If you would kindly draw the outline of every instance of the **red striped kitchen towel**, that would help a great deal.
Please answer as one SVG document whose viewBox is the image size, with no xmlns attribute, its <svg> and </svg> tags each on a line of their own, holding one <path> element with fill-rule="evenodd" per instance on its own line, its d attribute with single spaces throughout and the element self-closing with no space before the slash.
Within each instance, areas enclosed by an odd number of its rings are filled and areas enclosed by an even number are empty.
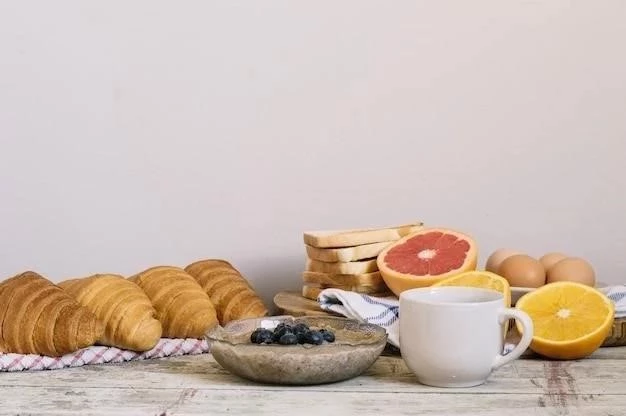
<svg viewBox="0 0 626 416">
<path fill-rule="evenodd" d="M 209 346 L 206 340 L 194 339 L 172 339 L 162 338 L 154 348 L 145 352 L 138 352 L 103 346 L 93 346 L 59 357 L 53 357 L 30 354 L 0 353 L 0 372 L 32 370 L 49 370 L 95 364 L 114 363 L 184 355 L 195 355 L 209 352 Z"/>
</svg>

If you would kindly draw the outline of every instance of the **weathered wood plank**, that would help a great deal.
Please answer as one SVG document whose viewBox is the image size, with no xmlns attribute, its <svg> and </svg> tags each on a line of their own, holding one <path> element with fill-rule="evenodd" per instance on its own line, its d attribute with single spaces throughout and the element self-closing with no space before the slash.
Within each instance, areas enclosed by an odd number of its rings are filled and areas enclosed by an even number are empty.
<svg viewBox="0 0 626 416">
<path fill-rule="evenodd" d="M 306 387 L 261 385 L 233 376 L 220 367 L 209 354 L 115 364 L 97 365 L 61 370 L 13 373 L 0 373 L 0 414 L 29 414 L 40 415 L 63 414 L 128 414 L 151 415 L 202 414 L 288 414 L 301 413 L 302 409 L 313 409 L 318 412 L 373 414 L 401 414 L 518 415 L 621 415 L 626 407 L 626 384 L 623 375 L 626 370 L 626 347 L 601 349 L 588 359 L 574 361 L 549 361 L 532 358 L 521 359 L 496 371 L 484 385 L 466 389 L 442 389 L 419 385 L 400 357 L 380 357 L 364 375 L 339 383 Z"/>
<path fill-rule="evenodd" d="M 154 415 L 211 414 L 290 415 L 299 414 L 307 409 L 319 414 L 358 414 L 362 416 L 388 414 L 398 415 L 411 414 L 430 415 L 445 414 L 487 416 L 570 415 L 621 415 L 626 407 L 626 395 L 571 395 L 554 402 L 540 394 L 466 394 L 454 395 L 438 393 L 399 393 L 391 391 L 381 392 L 375 395 L 358 392 L 344 392 L 318 391 L 307 388 L 289 391 L 269 390 L 244 391 L 235 389 L 227 390 L 200 389 L 183 387 L 168 389 L 124 388 L 75 388 L 69 389 L 58 387 L 37 388 L 7 387 L 1 393 L 12 399 L 3 404 L 2 411 L 8 414 L 25 414 L 40 415 L 63 414 L 100 415 Z"/>
<path fill-rule="evenodd" d="M 260 389 L 260 385 L 229 374 L 209 355 L 197 356 L 175 357 L 164 359 L 95 366 L 40 372 L 3 374 L 0 378 L 0 386 L 45 387 L 52 385 L 60 387 L 116 387 L 175 388 L 184 387 L 200 389 L 209 386 L 217 390 L 239 389 L 244 390 Z M 606 359 L 557 362 L 531 359 L 518 360 L 496 371 L 484 385 L 472 388 L 468 391 L 481 393 L 521 393 L 534 394 L 560 392 L 568 382 L 572 385 L 568 392 L 574 394 L 618 394 L 626 392 L 626 384 L 623 374 L 626 368 L 626 360 Z M 420 385 L 401 359 L 397 357 L 381 357 L 360 377 L 338 383 L 310 387 L 320 391 L 372 392 L 387 391 L 432 392 L 434 388 Z M 261 386 L 266 390 L 296 390 L 301 387 L 285 386 Z M 440 389 L 445 393 L 468 392 L 467 389 Z"/>
</svg>

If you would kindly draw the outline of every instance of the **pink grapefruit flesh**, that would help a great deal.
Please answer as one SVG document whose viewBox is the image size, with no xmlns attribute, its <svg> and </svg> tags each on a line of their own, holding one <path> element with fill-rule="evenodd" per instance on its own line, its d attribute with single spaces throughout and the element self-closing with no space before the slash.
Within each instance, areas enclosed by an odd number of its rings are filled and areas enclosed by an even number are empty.
<svg viewBox="0 0 626 416">
<path fill-rule="evenodd" d="M 406 236 L 390 245 L 379 254 L 377 261 L 383 279 L 389 288 L 398 296 L 403 291 L 413 288 L 429 286 L 439 281 L 459 273 L 476 269 L 477 251 L 476 244 L 472 238 L 464 234 L 451 230 L 438 228 L 436 229 L 424 229 Z"/>
</svg>

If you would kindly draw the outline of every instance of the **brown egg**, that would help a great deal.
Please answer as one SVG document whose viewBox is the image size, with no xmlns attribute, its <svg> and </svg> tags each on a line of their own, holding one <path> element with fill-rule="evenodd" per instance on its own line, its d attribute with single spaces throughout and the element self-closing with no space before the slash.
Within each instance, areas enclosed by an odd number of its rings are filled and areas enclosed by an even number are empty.
<svg viewBox="0 0 626 416">
<path fill-rule="evenodd" d="M 488 258 L 484 269 L 493 273 L 499 274 L 499 269 L 502 262 L 509 257 L 519 254 L 524 254 L 519 251 L 511 249 L 505 248 L 500 248 L 493 252 Z"/>
<path fill-rule="evenodd" d="M 551 267 L 558 262 L 568 257 L 568 256 L 562 253 L 556 252 L 550 252 L 542 256 L 539 260 L 542 263 L 547 273 Z"/>
<path fill-rule="evenodd" d="M 583 259 L 576 257 L 569 257 L 558 262 L 547 272 L 547 282 L 569 281 L 576 282 L 593 287 L 595 286 L 596 280 L 595 273 L 591 265 Z"/>
<path fill-rule="evenodd" d="M 511 256 L 504 260 L 500 266 L 499 274 L 505 278 L 512 287 L 519 287 L 536 288 L 545 284 L 546 280 L 546 274 L 543 265 L 537 260 L 527 255 L 520 254 Z"/>
</svg>

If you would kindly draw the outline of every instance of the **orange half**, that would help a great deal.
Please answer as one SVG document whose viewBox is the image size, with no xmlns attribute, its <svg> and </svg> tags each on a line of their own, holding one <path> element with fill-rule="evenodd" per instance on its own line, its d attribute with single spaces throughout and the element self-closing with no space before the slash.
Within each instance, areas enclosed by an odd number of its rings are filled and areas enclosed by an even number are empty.
<svg viewBox="0 0 626 416">
<path fill-rule="evenodd" d="M 555 359 L 579 359 L 590 355 L 601 346 L 611 330 L 614 318 L 615 308 L 613 303 L 606 295 L 594 288 L 579 283 L 563 281 L 547 284 L 521 297 L 516 304 L 517 308 L 527 313 L 533 321 L 534 329 L 533 338 L 530 349 L 543 356 Z M 521 334 L 522 329 L 518 324 L 518 330 Z"/>
</svg>

